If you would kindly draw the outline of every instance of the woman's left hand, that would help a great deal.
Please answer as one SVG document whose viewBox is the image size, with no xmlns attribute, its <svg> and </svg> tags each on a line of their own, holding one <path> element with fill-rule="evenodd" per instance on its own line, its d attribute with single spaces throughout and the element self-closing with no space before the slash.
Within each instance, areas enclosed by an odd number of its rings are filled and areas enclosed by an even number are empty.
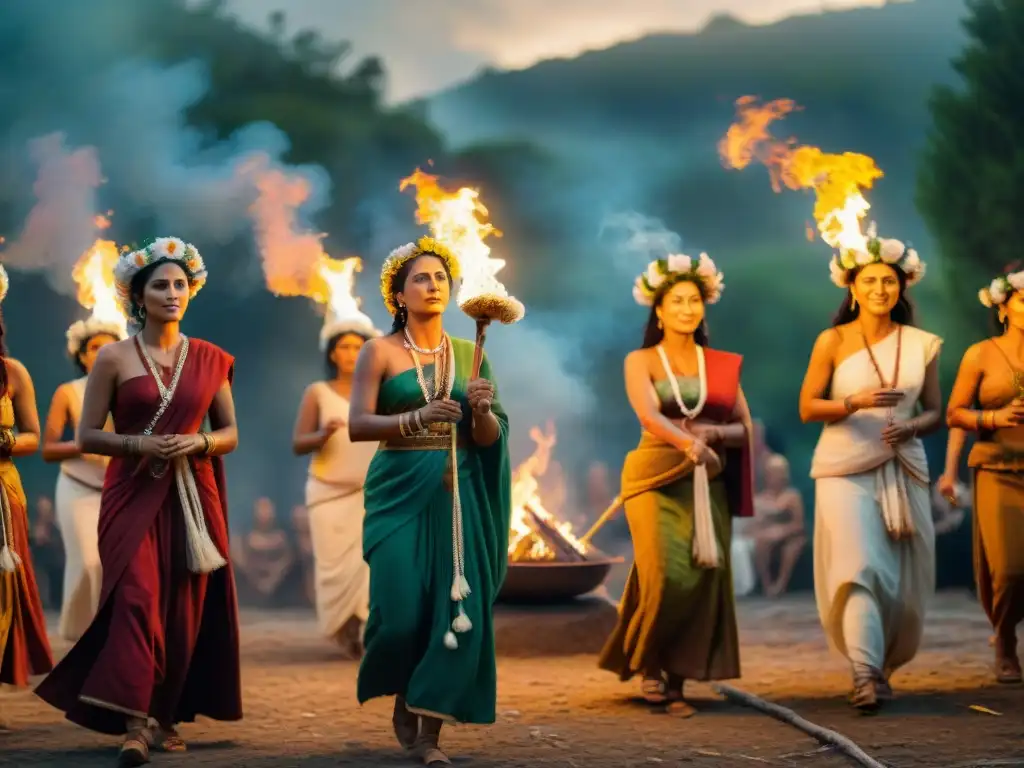
<svg viewBox="0 0 1024 768">
<path fill-rule="evenodd" d="M 691 421 L 683 425 L 687 430 L 696 437 L 707 444 L 712 445 L 722 442 L 722 432 L 719 425 L 709 422 L 695 421 Z"/>
<path fill-rule="evenodd" d="M 490 412 L 495 390 L 493 384 L 486 379 L 479 378 L 469 381 L 467 387 L 467 400 L 473 412 L 480 415 L 484 415 Z"/>
<path fill-rule="evenodd" d="M 914 425 L 906 421 L 896 422 L 884 428 L 882 432 L 882 438 L 884 442 L 891 446 L 895 446 L 905 442 L 915 436 L 916 431 Z"/>
<path fill-rule="evenodd" d="M 197 454 L 203 452 L 206 446 L 205 442 L 199 434 L 186 434 L 184 435 L 173 435 L 169 438 L 170 448 L 167 458 L 172 459 L 182 456 L 188 456 Z"/>
</svg>

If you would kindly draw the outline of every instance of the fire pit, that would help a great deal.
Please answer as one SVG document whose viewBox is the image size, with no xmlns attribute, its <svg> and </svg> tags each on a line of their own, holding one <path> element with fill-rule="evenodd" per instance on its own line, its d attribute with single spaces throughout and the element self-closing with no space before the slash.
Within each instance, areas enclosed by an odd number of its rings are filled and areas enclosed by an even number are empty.
<svg viewBox="0 0 1024 768">
<path fill-rule="evenodd" d="M 534 427 L 530 437 L 538 444 L 535 452 L 515 470 L 512 491 L 513 510 L 510 533 L 508 573 L 498 599 L 504 602 L 533 603 L 552 603 L 569 601 L 593 591 L 603 584 L 612 566 L 622 562 L 622 558 L 612 558 L 582 542 L 574 535 L 570 524 L 559 520 L 545 508 L 539 495 L 538 478 L 546 472 L 552 448 L 556 441 L 553 426 L 549 425 L 547 434 Z"/>
</svg>

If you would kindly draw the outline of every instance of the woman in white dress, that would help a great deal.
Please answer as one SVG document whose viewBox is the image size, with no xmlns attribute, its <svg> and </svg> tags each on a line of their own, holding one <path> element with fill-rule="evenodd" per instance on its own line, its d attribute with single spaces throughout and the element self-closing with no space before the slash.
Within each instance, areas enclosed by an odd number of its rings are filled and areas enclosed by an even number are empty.
<svg viewBox="0 0 1024 768">
<path fill-rule="evenodd" d="M 87 378 L 101 347 L 125 337 L 124 325 L 91 318 L 73 323 L 66 332 L 68 354 L 82 375 L 58 387 L 51 400 L 43 435 L 42 455 L 45 461 L 61 464 L 55 491 L 56 519 L 64 542 L 66 557 L 63 584 L 63 597 L 58 628 L 59 637 L 70 642 L 77 641 L 93 619 L 98 604 L 101 581 L 101 570 L 98 549 L 98 523 L 101 493 L 108 461 L 107 457 L 81 454 L 75 441 Z"/>
<path fill-rule="evenodd" d="M 366 315 L 356 312 L 346 317 L 328 317 L 320 336 L 320 347 L 326 358 L 327 380 L 312 383 L 306 390 L 300 405 L 293 436 L 293 449 L 296 455 L 312 454 L 305 494 L 314 556 L 316 607 L 320 629 L 325 636 L 334 639 L 351 658 L 361 657 L 363 629 L 368 616 L 369 570 L 363 559 L 362 540 L 364 509 L 363 487 L 370 462 L 378 445 L 372 442 L 351 443 L 347 429 L 352 376 L 359 353 L 366 340 L 381 335 Z"/>
<path fill-rule="evenodd" d="M 936 429 L 941 419 L 941 395 L 937 370 L 941 339 L 915 327 L 906 288 L 921 279 L 925 269 L 916 252 L 897 240 L 878 239 L 872 228 L 863 248 L 842 250 L 830 263 L 833 281 L 847 292 L 831 327 L 816 340 L 800 396 L 801 420 L 825 423 L 812 462 L 811 476 L 816 480 L 814 551 L 815 590 L 820 619 L 831 644 L 851 662 L 853 677 L 852 706 L 871 711 L 892 697 L 889 675 L 916 655 L 921 637 L 926 604 L 934 591 L 935 555 L 927 460 L 920 436 Z"/>
</svg>

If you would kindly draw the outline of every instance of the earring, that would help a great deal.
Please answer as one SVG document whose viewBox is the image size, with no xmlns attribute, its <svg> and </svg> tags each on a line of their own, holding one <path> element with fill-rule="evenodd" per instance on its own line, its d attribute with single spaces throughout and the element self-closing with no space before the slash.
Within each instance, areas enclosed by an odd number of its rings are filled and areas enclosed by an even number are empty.
<svg viewBox="0 0 1024 768">
<path fill-rule="evenodd" d="M 857 304 L 856 297 L 851 294 L 850 308 L 852 310 L 856 309 Z"/>
<path fill-rule="evenodd" d="M 144 305 L 140 306 L 138 314 L 141 321 L 145 321 L 147 313 L 146 309 Z"/>
<path fill-rule="evenodd" d="M 663 329 L 663 323 L 661 319 L 662 318 L 658 318 L 657 323 L 657 327 L 659 330 Z"/>
</svg>

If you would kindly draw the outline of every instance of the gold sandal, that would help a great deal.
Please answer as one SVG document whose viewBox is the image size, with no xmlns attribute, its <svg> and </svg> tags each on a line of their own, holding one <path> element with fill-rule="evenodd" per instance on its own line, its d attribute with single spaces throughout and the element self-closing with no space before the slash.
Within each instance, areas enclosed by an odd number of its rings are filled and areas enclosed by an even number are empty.
<svg viewBox="0 0 1024 768">
<path fill-rule="evenodd" d="M 157 734 L 156 742 L 160 750 L 164 752 L 187 752 L 187 745 L 182 738 L 174 728 L 166 729 L 161 728 Z"/>
<path fill-rule="evenodd" d="M 658 705 L 665 704 L 668 700 L 665 683 L 661 677 L 645 677 L 642 682 L 641 689 L 642 696 L 647 703 L 654 705 Z"/>
<path fill-rule="evenodd" d="M 119 752 L 119 765 L 133 768 L 149 763 L 151 734 L 147 728 L 142 728 L 131 731 L 126 735 Z"/>
</svg>

